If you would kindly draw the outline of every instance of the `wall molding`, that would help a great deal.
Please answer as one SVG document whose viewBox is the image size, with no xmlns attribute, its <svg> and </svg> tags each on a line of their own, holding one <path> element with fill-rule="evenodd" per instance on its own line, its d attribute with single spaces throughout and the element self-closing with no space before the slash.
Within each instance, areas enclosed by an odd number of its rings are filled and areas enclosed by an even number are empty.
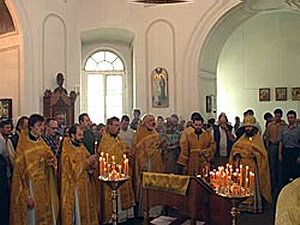
<svg viewBox="0 0 300 225">
<path fill-rule="evenodd" d="M 4 48 L 0 48 L 0 53 L 3 53 L 8 52 L 13 50 L 17 50 L 17 63 L 18 67 L 17 68 L 18 70 L 17 75 L 18 83 L 17 85 L 18 89 L 17 93 L 18 101 L 16 105 L 18 109 L 17 108 L 17 112 L 14 110 L 16 110 L 14 107 L 13 110 L 13 115 L 20 115 L 21 111 L 21 104 L 22 100 L 21 91 L 21 63 L 20 65 L 21 59 L 20 48 L 20 44 L 15 45 Z"/>
<path fill-rule="evenodd" d="M 146 98 L 146 112 L 149 112 L 149 109 L 152 108 L 151 99 L 152 97 L 151 92 L 150 94 L 151 84 L 151 76 L 149 76 L 151 71 L 149 71 L 149 65 L 148 61 L 149 61 L 148 57 L 149 51 L 149 36 L 151 28 L 160 23 L 165 24 L 171 29 L 172 35 L 172 45 L 173 43 L 172 50 L 173 60 L 172 64 L 173 76 L 174 76 L 173 83 L 174 93 L 172 93 L 173 95 L 174 100 L 173 101 L 174 107 L 173 111 L 177 109 L 177 105 L 176 96 L 177 96 L 176 91 L 177 93 L 176 86 L 176 81 L 177 75 L 176 77 L 177 72 L 176 67 L 176 45 L 175 28 L 173 24 L 169 21 L 165 19 L 160 18 L 153 21 L 147 26 L 145 33 L 145 60 L 146 60 L 145 64 L 146 84 L 145 83 L 146 90 L 146 94 L 150 96 L 151 96 L 151 98 Z M 169 101 L 171 100 L 170 95 L 170 88 L 169 89 Z M 169 75 L 170 76 L 170 72 L 168 69 Z M 169 82 L 169 88 L 170 84 Z M 170 81 L 170 77 L 169 78 Z"/>
<path fill-rule="evenodd" d="M 49 13 L 44 19 L 42 25 L 42 36 L 43 34 L 42 41 L 42 73 L 43 71 L 42 80 L 43 92 L 44 91 L 46 87 L 45 80 L 45 73 L 46 75 L 45 66 L 46 68 L 45 56 L 46 52 L 45 51 L 45 42 L 46 34 L 45 36 L 46 28 L 46 24 L 48 20 L 53 19 L 58 19 L 58 21 L 60 21 L 63 26 L 64 32 L 64 47 L 63 51 L 65 64 L 64 65 L 64 71 L 61 71 L 65 74 L 63 75 L 66 75 L 68 71 L 67 70 L 67 27 L 65 22 L 63 18 L 59 15 L 54 13 Z M 67 86 L 68 80 L 67 78 L 64 85 Z"/>
</svg>

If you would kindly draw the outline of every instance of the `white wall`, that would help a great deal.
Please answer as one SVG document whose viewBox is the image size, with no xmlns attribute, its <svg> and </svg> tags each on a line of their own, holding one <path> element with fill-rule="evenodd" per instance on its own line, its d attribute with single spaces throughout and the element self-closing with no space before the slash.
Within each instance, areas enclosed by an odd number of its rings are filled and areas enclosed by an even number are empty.
<svg viewBox="0 0 300 225">
<path fill-rule="evenodd" d="M 66 0 L 38 1 L 34 0 L 7 0 L 10 9 L 19 26 L 20 41 L 19 60 L 9 60 L 16 64 L 15 74 L 20 73 L 20 84 L 17 92 L 22 98 L 14 107 L 14 112 L 25 114 L 41 111 L 42 107 L 42 95 L 46 88 L 55 88 L 55 75 L 58 70 L 64 72 L 66 77 L 66 88 L 71 91 L 79 84 L 83 60 L 85 52 L 82 48 L 81 33 L 101 28 L 115 28 L 127 30 L 135 35 L 131 47 L 133 57 L 132 68 L 134 84 L 133 91 L 133 101 L 126 111 L 130 113 L 130 107 L 139 107 L 144 112 L 151 112 L 165 116 L 175 111 L 186 119 L 195 110 L 205 113 L 205 95 L 211 95 L 216 93 L 216 69 L 212 69 L 218 59 L 218 55 L 213 56 L 214 44 L 207 53 L 202 49 L 216 24 L 225 24 L 227 19 L 231 23 L 238 24 L 237 20 L 222 17 L 238 5 L 244 5 L 244 1 L 235 0 L 223 1 L 208 0 L 179 5 L 155 6 L 146 6 L 142 4 L 133 4 L 126 0 L 80 0 L 76 1 Z M 293 46 L 298 44 L 296 28 L 298 19 L 289 19 L 288 23 L 285 16 L 280 17 L 276 16 L 264 20 L 257 25 L 252 25 L 242 30 L 248 33 L 242 39 L 242 31 L 236 31 L 226 45 L 222 53 L 218 70 L 218 112 L 227 111 L 231 116 L 240 115 L 243 110 L 250 106 L 256 109 L 259 119 L 264 110 L 270 110 L 277 106 L 295 108 L 298 102 L 276 102 L 262 103 L 257 100 L 258 87 L 271 87 L 274 92 L 274 86 L 283 86 L 290 87 L 297 83 L 297 76 L 290 74 L 297 74 L 298 56 L 298 48 Z M 164 67 L 169 73 L 169 84 L 170 106 L 166 108 L 153 108 L 151 102 L 150 74 L 155 66 Z M 259 43 L 260 38 L 265 38 L 266 44 L 257 51 L 252 51 L 251 44 Z M 285 38 L 282 34 L 293 38 L 278 47 L 276 43 L 281 40 L 271 39 L 275 37 Z M 249 17 L 253 12 L 239 10 L 240 16 Z M 280 62 L 277 56 L 290 58 L 291 63 Z M 76 114 L 80 113 L 80 99 L 76 100 Z M 268 61 L 261 65 L 255 61 L 251 61 L 253 57 L 261 62 L 267 57 Z M 269 29 L 271 23 L 277 21 L 275 29 Z M 233 82 L 239 87 L 238 92 L 233 91 Z M 223 103 L 234 102 L 233 106 L 229 108 Z M 248 2 L 253 2 L 253 9 L 257 10 L 258 5 L 253 1 Z M 223 32 L 232 32 L 224 25 Z M 100 47 L 99 43 L 86 47 Z M 9 89 L 1 95 L 9 95 Z M 274 7 L 277 7 L 278 0 L 274 1 Z M 285 77 L 288 70 L 289 80 Z M 240 52 L 245 45 L 244 52 Z M 206 117 L 213 116 L 206 113 Z M 204 61 L 205 66 L 201 67 Z M 101 42 L 101 46 L 106 44 Z"/>
<path fill-rule="evenodd" d="M 22 42 L 19 28 L 16 20 L 13 17 L 15 27 L 15 31 L 5 34 L 0 36 L 0 80 L 1 78 L 0 87 L 0 99 L 7 98 L 12 99 L 12 116 L 15 118 L 20 114 L 21 102 L 23 99 L 22 92 L 21 92 L 23 80 L 22 54 L 22 48 L 21 46 Z M 8 3 L 7 6 L 9 10 L 13 12 L 14 10 L 11 4 Z"/>
<path fill-rule="evenodd" d="M 71 90 L 80 83 L 80 75 L 82 66 L 81 33 L 85 31 L 101 28 L 121 28 L 134 33 L 134 39 L 132 47 L 134 57 L 133 61 L 134 97 L 133 107 L 139 107 L 144 112 L 152 112 L 166 116 L 173 112 L 178 112 L 180 116 L 188 117 L 193 110 L 200 110 L 199 81 L 197 65 L 200 49 L 211 28 L 226 11 L 238 4 L 239 0 L 225 1 L 217 1 L 213 0 L 199 1 L 189 4 L 161 6 L 146 6 L 142 4 L 133 4 L 126 0 L 80 0 L 74 1 L 66 0 L 39 1 L 35 0 L 7 0 L 15 9 L 13 15 L 18 21 L 24 44 L 21 45 L 21 58 L 19 67 L 24 75 L 24 82 L 21 82 L 21 92 L 24 97 L 18 110 L 20 114 L 27 114 L 31 112 L 37 112 L 42 110 L 42 95 L 46 88 L 55 89 L 55 75 L 57 71 L 65 72 L 66 80 L 65 84 L 67 89 Z M 169 91 L 170 97 L 170 107 L 161 109 L 152 108 L 151 101 L 149 101 L 150 87 L 149 78 L 154 66 L 164 67 L 169 73 L 170 87 Z M 80 110 L 80 101 L 76 100 L 76 115 Z"/>
<path fill-rule="evenodd" d="M 300 87 L 300 76 L 299 72 L 300 58 L 300 14 L 283 11 L 268 13 L 263 13 L 251 18 L 241 25 L 230 37 L 227 41 L 223 49 L 219 59 L 217 78 L 217 87 L 218 113 L 223 112 L 227 113 L 231 121 L 234 121 L 234 117 L 238 115 L 242 118 L 242 112 L 246 109 L 250 107 L 254 109 L 256 113 L 256 117 L 263 123 L 263 113 L 266 111 L 272 111 L 278 107 L 284 109 L 285 113 L 290 109 L 296 109 L 300 114 L 300 102 L 291 100 L 291 87 Z M 275 101 L 275 87 L 288 87 L 288 101 Z M 260 102 L 258 98 L 258 88 L 271 88 L 271 102 Z"/>
</svg>

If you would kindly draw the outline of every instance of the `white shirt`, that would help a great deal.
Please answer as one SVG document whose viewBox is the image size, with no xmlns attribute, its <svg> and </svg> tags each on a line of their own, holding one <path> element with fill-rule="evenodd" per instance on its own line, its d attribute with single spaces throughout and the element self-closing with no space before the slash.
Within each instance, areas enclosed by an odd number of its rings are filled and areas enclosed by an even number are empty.
<svg viewBox="0 0 300 225">
<path fill-rule="evenodd" d="M 128 128 L 125 132 L 124 130 L 120 129 L 119 138 L 125 142 L 131 149 L 133 144 L 133 139 L 134 131 L 132 129 Z"/>
</svg>

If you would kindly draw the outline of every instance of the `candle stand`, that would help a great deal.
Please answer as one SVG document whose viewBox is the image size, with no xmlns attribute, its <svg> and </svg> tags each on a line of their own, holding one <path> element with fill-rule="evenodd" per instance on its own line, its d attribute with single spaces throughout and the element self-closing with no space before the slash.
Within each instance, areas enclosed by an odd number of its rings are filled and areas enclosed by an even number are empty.
<svg viewBox="0 0 300 225">
<path fill-rule="evenodd" d="M 238 225 L 239 205 L 241 203 L 249 198 L 254 196 L 255 186 L 255 174 L 250 170 L 248 166 L 244 167 L 243 165 L 234 168 L 232 165 L 226 164 L 226 167 L 222 166 L 218 167 L 218 170 L 209 171 L 207 168 L 198 175 L 197 176 L 202 183 L 209 189 L 217 195 L 231 202 L 231 208 L 230 212 L 232 216 L 232 225 Z"/>
<path fill-rule="evenodd" d="M 117 225 L 118 223 L 118 191 L 121 186 L 127 181 L 131 178 L 128 176 L 123 177 L 116 179 L 109 179 L 106 177 L 99 176 L 99 180 L 105 184 L 111 189 L 112 193 L 112 223 L 113 225 Z"/>
<path fill-rule="evenodd" d="M 230 212 L 232 216 L 232 225 L 238 225 L 238 217 L 240 213 L 239 208 L 238 209 L 239 204 L 251 197 L 253 197 L 253 194 L 237 195 L 229 195 L 221 193 L 216 192 L 216 194 L 222 197 L 223 198 L 228 199 L 231 203 L 231 210 Z"/>
</svg>

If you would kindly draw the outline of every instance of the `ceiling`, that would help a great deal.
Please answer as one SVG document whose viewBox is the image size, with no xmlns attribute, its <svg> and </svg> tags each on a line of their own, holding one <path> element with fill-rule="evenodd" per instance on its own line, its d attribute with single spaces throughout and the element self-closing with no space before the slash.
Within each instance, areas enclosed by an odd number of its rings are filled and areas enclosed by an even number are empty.
<svg viewBox="0 0 300 225">
<path fill-rule="evenodd" d="M 111 42 L 124 43 L 130 45 L 132 42 L 134 38 L 134 33 L 124 29 L 118 28 L 100 28 L 94 30 L 86 31 L 82 32 L 81 37 L 81 39 L 82 43 L 99 42 Z"/>
<path fill-rule="evenodd" d="M 173 4 L 182 3 L 189 2 L 189 0 L 134 0 L 131 2 L 139 3 L 154 4 Z"/>
</svg>

